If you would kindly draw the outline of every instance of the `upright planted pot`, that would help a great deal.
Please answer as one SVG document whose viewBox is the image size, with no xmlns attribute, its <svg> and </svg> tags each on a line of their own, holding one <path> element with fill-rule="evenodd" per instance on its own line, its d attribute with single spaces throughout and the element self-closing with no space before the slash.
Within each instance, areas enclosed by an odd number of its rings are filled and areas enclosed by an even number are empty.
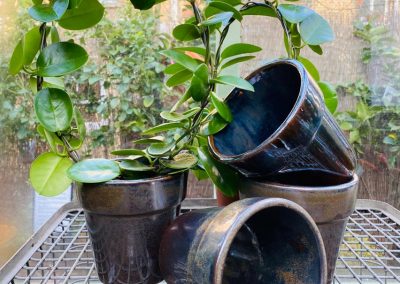
<svg viewBox="0 0 400 284">
<path fill-rule="evenodd" d="M 78 197 L 83 207 L 92 244 L 99 278 L 104 283 L 145 283 L 150 284 L 162 281 L 159 269 L 158 260 L 159 246 L 164 229 L 170 225 L 177 215 L 179 206 L 185 194 L 186 189 L 187 173 L 175 175 L 158 177 L 140 180 L 113 180 L 105 183 L 95 184 L 82 184 L 78 191 Z"/>
</svg>

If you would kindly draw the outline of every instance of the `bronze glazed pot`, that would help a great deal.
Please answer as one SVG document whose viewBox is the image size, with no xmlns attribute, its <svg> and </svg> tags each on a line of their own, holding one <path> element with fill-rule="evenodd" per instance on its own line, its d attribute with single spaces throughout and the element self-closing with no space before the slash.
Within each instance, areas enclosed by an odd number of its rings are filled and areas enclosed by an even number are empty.
<svg viewBox="0 0 400 284">
<path fill-rule="evenodd" d="M 298 205 L 288 200 L 278 199 L 251 198 L 235 202 L 223 208 L 215 208 L 192 211 L 177 218 L 174 222 L 164 233 L 160 249 L 160 267 L 165 280 L 168 284 L 220 284 L 249 283 L 253 284 L 276 283 L 294 284 L 299 283 L 326 283 L 326 262 L 324 248 L 320 234 L 314 222 L 305 210 Z"/>
<path fill-rule="evenodd" d="M 329 175 L 325 173 L 320 173 L 313 171 L 306 171 L 301 173 L 283 175 L 275 177 L 275 181 L 261 181 L 244 179 L 240 187 L 240 194 L 241 198 L 257 197 L 276 198 L 284 198 L 293 201 L 303 207 L 312 216 L 318 227 L 324 242 L 327 257 L 328 283 L 332 283 L 340 245 L 342 241 L 347 222 L 349 217 L 353 212 L 355 207 L 359 177 L 355 174 L 345 182 L 341 177 Z"/>
<path fill-rule="evenodd" d="M 234 89 L 227 98 L 226 102 L 233 113 L 233 121 L 225 128 L 213 136 L 208 137 L 212 155 L 222 162 L 235 168 L 247 177 L 260 177 L 264 178 L 269 175 L 312 169 L 331 173 L 335 173 L 348 177 L 352 176 L 356 163 L 355 155 L 347 140 L 330 113 L 325 106 L 321 91 L 300 62 L 293 60 L 276 60 L 262 67 L 250 74 L 247 78 L 254 88 L 255 93 L 238 89 Z"/>
<path fill-rule="evenodd" d="M 83 184 L 78 191 L 78 197 L 83 207 L 94 253 L 98 275 L 101 281 L 108 284 L 121 283 L 132 284 L 136 283 L 147 284 L 159 283 L 162 279 L 159 269 L 158 260 L 159 246 L 164 229 L 176 218 L 179 206 L 184 196 L 186 189 L 187 174 L 183 174 L 138 180 L 115 180 L 101 184 Z"/>
</svg>

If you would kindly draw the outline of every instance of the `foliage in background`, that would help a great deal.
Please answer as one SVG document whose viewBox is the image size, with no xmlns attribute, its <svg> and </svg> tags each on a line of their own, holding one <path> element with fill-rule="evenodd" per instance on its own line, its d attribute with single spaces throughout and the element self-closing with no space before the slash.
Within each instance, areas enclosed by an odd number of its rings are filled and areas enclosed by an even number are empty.
<svg viewBox="0 0 400 284">
<path fill-rule="evenodd" d="M 359 154 L 362 155 L 367 145 L 371 145 L 379 158 L 379 162 L 384 164 L 389 167 L 395 167 L 400 153 L 400 48 L 397 47 L 398 43 L 385 26 L 376 24 L 372 18 L 368 20 L 361 20 L 355 24 L 355 36 L 363 40 L 366 45 L 362 50 L 361 59 L 365 66 L 373 72 L 379 72 L 379 74 L 372 73 L 374 78 L 379 78 L 376 83 L 374 82 L 369 85 L 361 81 L 356 82 L 345 86 L 338 86 L 338 93 L 344 96 L 351 96 L 355 101 L 355 108 L 349 111 L 341 112 L 336 115 L 342 129 L 348 131 L 350 136 L 350 141 Z"/>
<path fill-rule="evenodd" d="M 99 114 L 97 120 L 103 119 L 106 124 L 90 132 L 93 147 L 104 146 L 111 147 L 115 142 L 115 138 L 118 134 L 122 140 L 132 141 L 134 136 L 151 126 L 155 125 L 161 121 L 159 114 L 165 103 L 162 99 L 173 91 L 163 88 L 163 73 L 164 67 L 160 51 L 169 47 L 169 38 L 158 31 L 158 19 L 153 13 L 133 11 L 133 7 L 129 6 L 117 15 L 117 21 L 105 19 L 95 28 L 81 36 L 81 41 L 94 41 L 99 58 L 93 61 L 70 79 L 67 84 L 74 90 L 84 91 L 86 101 L 81 102 L 90 114 Z"/>
</svg>

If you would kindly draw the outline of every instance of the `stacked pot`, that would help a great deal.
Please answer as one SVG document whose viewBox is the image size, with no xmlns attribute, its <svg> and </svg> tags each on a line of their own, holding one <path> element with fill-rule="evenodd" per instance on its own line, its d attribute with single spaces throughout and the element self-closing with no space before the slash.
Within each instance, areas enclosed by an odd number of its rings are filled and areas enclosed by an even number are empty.
<svg viewBox="0 0 400 284">
<path fill-rule="evenodd" d="M 328 274 L 327 283 L 332 282 L 339 249 L 347 221 L 355 206 L 357 190 L 358 178 L 355 172 L 356 160 L 354 152 L 337 124 L 325 106 L 320 89 L 300 63 L 294 60 L 279 60 L 270 63 L 255 71 L 247 78 L 255 89 L 255 93 L 234 89 L 226 100 L 233 114 L 234 120 L 225 129 L 209 139 L 209 143 L 212 154 L 219 160 L 237 169 L 245 177 L 239 188 L 241 198 L 258 197 L 276 197 L 288 199 L 302 206 L 312 217 L 320 230 L 326 250 Z"/>
</svg>

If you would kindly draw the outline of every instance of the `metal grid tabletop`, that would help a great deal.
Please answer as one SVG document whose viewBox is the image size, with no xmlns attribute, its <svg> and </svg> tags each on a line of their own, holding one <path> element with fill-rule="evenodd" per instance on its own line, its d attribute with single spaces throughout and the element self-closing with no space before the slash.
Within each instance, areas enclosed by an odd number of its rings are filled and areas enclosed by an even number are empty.
<svg viewBox="0 0 400 284">
<path fill-rule="evenodd" d="M 0 284 L 13 283 L 13 284 L 26 283 L 34 284 L 39 283 L 99 283 L 93 258 L 92 251 L 83 213 L 81 209 L 74 209 L 74 205 L 70 204 L 48 222 L 14 257 L 0 272 Z M 399 211 L 381 202 L 360 201 L 348 224 L 337 265 L 335 283 L 400 283 L 400 216 Z M 186 206 L 186 210 L 205 206 L 206 202 L 193 202 Z"/>
</svg>

